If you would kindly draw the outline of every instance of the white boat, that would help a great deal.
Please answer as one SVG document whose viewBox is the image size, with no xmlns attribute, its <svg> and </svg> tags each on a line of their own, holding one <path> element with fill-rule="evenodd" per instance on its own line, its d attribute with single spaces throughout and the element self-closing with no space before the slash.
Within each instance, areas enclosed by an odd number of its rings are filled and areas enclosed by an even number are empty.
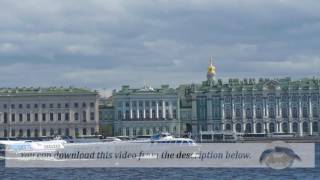
<svg viewBox="0 0 320 180">
<path fill-rule="evenodd" d="M 53 152 L 60 149 L 63 149 L 65 144 L 68 143 L 64 140 L 59 140 L 39 141 L 33 141 L 28 140 L 24 141 L 0 141 L 0 145 L 1 143 L 5 149 L 5 151 L 10 152 L 18 153 L 33 152 Z"/>
<path fill-rule="evenodd" d="M 139 140 L 130 141 L 126 141 L 124 142 L 141 143 L 159 143 L 176 144 L 180 144 L 195 145 L 195 141 L 189 138 L 177 138 L 173 136 L 169 133 L 165 132 L 159 134 L 153 136 L 149 139 Z"/>
</svg>

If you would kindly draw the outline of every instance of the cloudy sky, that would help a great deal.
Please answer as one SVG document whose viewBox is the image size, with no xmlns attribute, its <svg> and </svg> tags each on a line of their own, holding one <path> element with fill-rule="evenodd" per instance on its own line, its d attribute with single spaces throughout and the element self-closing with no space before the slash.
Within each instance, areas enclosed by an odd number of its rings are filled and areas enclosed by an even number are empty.
<svg viewBox="0 0 320 180">
<path fill-rule="evenodd" d="M 72 86 L 111 90 L 117 88 L 124 84 L 140 87 L 146 82 L 156 87 L 162 84 L 169 84 L 173 86 L 183 83 L 199 82 L 205 79 L 206 69 L 210 56 L 214 56 L 217 69 L 217 76 L 224 79 L 238 77 L 283 77 L 290 76 L 294 78 L 319 76 L 320 62 L 320 0 L 270 0 L 266 1 L 256 0 L 143 0 L 136 1 L 130 0 L 36 0 L 0 0 L 0 87 L 33 86 Z"/>
</svg>

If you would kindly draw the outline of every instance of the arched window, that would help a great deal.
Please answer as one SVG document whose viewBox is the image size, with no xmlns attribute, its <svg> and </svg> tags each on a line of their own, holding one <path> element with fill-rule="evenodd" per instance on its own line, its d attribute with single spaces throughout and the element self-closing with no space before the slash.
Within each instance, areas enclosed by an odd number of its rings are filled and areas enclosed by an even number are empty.
<svg viewBox="0 0 320 180">
<path fill-rule="evenodd" d="M 317 107 L 313 107 L 312 113 L 313 115 L 313 117 L 318 117 L 318 111 Z"/>
<path fill-rule="evenodd" d="M 246 111 L 246 115 L 247 119 L 251 119 L 252 118 L 252 114 L 250 108 L 247 108 Z"/>
<path fill-rule="evenodd" d="M 318 122 L 313 122 L 313 123 L 312 126 L 313 124 L 312 130 L 313 128 L 313 132 L 318 132 Z"/>
<path fill-rule="evenodd" d="M 288 125 L 285 121 L 283 124 L 282 122 L 282 132 L 287 133 L 288 133 Z"/>
<path fill-rule="evenodd" d="M 308 117 L 308 108 L 307 107 L 303 107 L 303 117 L 306 118 Z"/>
<path fill-rule="evenodd" d="M 309 131 L 308 123 L 307 122 L 303 122 L 303 132 L 306 133 Z"/>
<path fill-rule="evenodd" d="M 250 123 L 247 123 L 245 129 L 246 127 L 245 132 L 246 133 L 252 133 L 252 127 Z"/>
<path fill-rule="evenodd" d="M 298 118 L 298 112 L 297 107 L 293 107 L 292 110 L 292 114 L 293 118 Z"/>
<path fill-rule="evenodd" d="M 295 121 L 292 125 L 292 131 L 296 133 L 298 132 L 298 123 L 296 122 Z"/>
<path fill-rule="evenodd" d="M 269 125 L 269 129 L 270 133 L 276 132 L 275 131 L 275 127 L 274 123 L 271 122 Z"/>
<path fill-rule="evenodd" d="M 230 131 L 231 129 L 231 125 L 230 124 L 226 124 L 226 130 Z"/>
<path fill-rule="evenodd" d="M 242 131 L 242 127 L 240 123 L 237 123 L 236 126 L 236 132 L 241 132 Z"/>
<path fill-rule="evenodd" d="M 261 108 L 257 108 L 256 113 L 256 117 L 259 119 L 263 118 L 262 117 L 262 113 Z"/>
<path fill-rule="evenodd" d="M 284 118 L 288 118 L 288 109 L 283 107 L 281 111 L 282 111 L 282 117 Z"/>
<path fill-rule="evenodd" d="M 256 132 L 258 133 L 262 133 L 262 127 L 261 123 L 257 123 L 256 126 Z"/>
</svg>

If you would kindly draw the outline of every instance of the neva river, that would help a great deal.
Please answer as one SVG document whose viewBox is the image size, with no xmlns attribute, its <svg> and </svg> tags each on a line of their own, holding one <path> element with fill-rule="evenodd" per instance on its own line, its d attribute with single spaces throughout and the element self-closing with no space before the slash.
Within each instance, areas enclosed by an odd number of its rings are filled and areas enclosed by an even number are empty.
<svg viewBox="0 0 320 180">
<path fill-rule="evenodd" d="M 86 168 L 72 169 L 74 168 L 59 169 L 37 168 L 38 169 L 16 168 L 4 168 L 4 161 L 0 161 L 1 165 L 0 170 L 0 179 L 53 179 L 59 179 L 63 180 L 70 179 L 88 179 L 92 180 L 99 179 L 122 179 L 120 180 L 129 179 L 260 179 L 301 179 L 305 180 L 312 179 L 320 179 L 320 144 L 316 144 L 316 168 L 304 169 L 300 168 L 281 170 L 275 170 L 266 168 L 260 169 L 254 169 L 250 168 L 246 169 L 224 168 L 127 168 L 92 168 L 84 169 Z"/>
</svg>

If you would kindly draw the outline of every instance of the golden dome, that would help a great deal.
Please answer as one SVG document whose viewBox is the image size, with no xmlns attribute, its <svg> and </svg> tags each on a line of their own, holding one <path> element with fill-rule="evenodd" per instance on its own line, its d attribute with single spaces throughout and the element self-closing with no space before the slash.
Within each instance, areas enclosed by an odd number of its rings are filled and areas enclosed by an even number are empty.
<svg viewBox="0 0 320 180">
<path fill-rule="evenodd" d="M 212 60 L 212 56 L 210 59 L 210 65 L 208 67 L 208 72 L 206 73 L 211 74 L 216 74 L 216 69 L 214 65 L 213 67 Z"/>
</svg>

